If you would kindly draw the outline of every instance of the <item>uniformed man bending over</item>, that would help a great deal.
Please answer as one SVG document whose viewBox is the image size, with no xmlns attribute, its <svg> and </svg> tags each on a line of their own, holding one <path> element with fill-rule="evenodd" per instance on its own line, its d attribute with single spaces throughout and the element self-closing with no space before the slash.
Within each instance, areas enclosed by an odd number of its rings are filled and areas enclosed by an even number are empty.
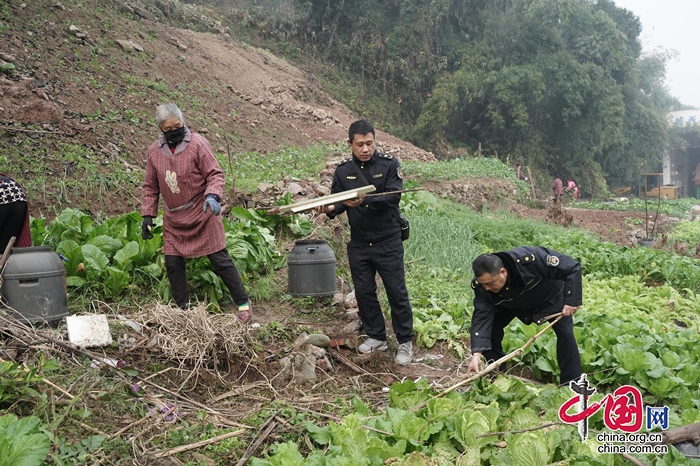
<svg viewBox="0 0 700 466">
<path fill-rule="evenodd" d="M 412 359 L 413 317 L 405 282 L 404 257 L 398 208 L 401 194 L 365 198 L 361 196 L 356 199 L 317 208 L 318 212 L 327 214 L 331 218 L 347 211 L 351 232 L 351 239 L 347 246 L 348 257 L 358 305 L 360 318 L 364 329 L 369 337 L 358 349 L 362 353 L 387 350 L 385 322 L 376 293 L 376 272 L 381 276 L 391 309 L 391 321 L 399 346 L 395 361 L 401 365 L 408 365 Z M 352 157 L 341 162 L 335 171 L 331 191 L 336 193 L 361 187 L 370 183 L 376 187 L 376 193 L 402 190 L 402 174 L 398 160 L 389 155 L 382 154 L 375 150 L 375 130 L 372 124 L 364 119 L 353 123 L 349 129 L 349 141 Z"/>
<path fill-rule="evenodd" d="M 580 264 L 570 257 L 542 247 L 518 247 L 508 251 L 479 255 L 472 264 L 474 277 L 472 284 L 475 294 L 471 330 L 471 346 L 473 358 L 467 372 L 478 372 L 481 354 L 488 361 L 497 360 L 505 355 L 501 345 L 505 329 L 515 316 L 527 325 L 559 312 L 566 316 L 553 326 L 557 339 L 557 359 L 561 373 L 560 380 L 562 384 L 580 377 L 582 372 L 579 353 L 573 330 L 573 315 L 582 303 L 582 281 Z"/>
</svg>

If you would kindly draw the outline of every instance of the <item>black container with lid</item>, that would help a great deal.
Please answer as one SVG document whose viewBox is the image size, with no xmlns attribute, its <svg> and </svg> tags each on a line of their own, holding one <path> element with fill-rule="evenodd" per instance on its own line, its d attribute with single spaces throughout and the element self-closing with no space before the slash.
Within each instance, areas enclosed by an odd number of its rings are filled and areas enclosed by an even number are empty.
<svg viewBox="0 0 700 466">
<path fill-rule="evenodd" d="M 2 274 L 3 282 L 0 292 L 9 307 L 11 312 L 18 320 L 34 324 L 39 323 L 47 323 L 53 325 L 57 325 L 59 321 L 68 315 L 65 279 L 65 269 L 60 257 L 48 247 L 27 247 L 25 248 L 12 248 Z"/>
<path fill-rule="evenodd" d="M 325 240 L 301 240 L 296 242 L 288 257 L 288 294 L 295 296 L 318 296 L 333 295 L 336 291 L 336 259 L 333 251 Z"/>
</svg>

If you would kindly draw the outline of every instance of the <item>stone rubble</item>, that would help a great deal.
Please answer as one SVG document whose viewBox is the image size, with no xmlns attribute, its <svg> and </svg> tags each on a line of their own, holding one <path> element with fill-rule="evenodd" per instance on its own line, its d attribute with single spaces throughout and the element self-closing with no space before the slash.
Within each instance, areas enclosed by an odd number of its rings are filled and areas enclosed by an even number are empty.
<svg viewBox="0 0 700 466">
<path fill-rule="evenodd" d="M 317 367 L 325 372 L 333 372 L 333 366 L 328 356 L 326 351 L 322 346 L 328 346 L 330 342 L 330 338 L 322 334 L 315 334 L 309 335 L 304 332 L 298 336 L 294 344 L 293 350 L 291 354 L 279 360 L 280 367 L 282 374 L 291 375 L 295 382 L 300 383 L 311 380 L 315 380 L 318 376 L 315 371 Z"/>
<path fill-rule="evenodd" d="M 114 41 L 125 51 L 129 52 L 133 51 L 142 52 L 144 52 L 144 48 L 140 45 L 136 43 L 135 44 L 132 40 L 118 39 Z"/>
</svg>

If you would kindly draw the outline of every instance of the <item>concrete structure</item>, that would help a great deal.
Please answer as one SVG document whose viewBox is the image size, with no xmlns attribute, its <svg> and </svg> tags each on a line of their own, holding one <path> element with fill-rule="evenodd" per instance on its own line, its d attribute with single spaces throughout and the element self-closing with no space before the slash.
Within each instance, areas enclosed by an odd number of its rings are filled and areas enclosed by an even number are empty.
<svg viewBox="0 0 700 466">
<path fill-rule="evenodd" d="M 700 197 L 700 194 L 694 183 L 695 170 L 700 164 L 700 109 L 671 112 L 668 116 L 669 124 L 689 129 L 682 134 L 688 145 L 684 150 L 678 149 L 666 153 L 663 162 L 663 184 L 667 186 L 677 186 L 681 197 Z M 697 126 L 699 128 L 691 128 Z"/>
</svg>

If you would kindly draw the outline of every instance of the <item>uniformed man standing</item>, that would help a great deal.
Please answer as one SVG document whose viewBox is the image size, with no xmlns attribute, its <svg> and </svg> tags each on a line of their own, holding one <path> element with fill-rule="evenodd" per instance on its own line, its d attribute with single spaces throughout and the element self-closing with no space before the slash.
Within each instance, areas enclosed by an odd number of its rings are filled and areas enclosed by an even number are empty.
<svg viewBox="0 0 700 466">
<path fill-rule="evenodd" d="M 413 317 L 405 282 L 404 261 L 404 251 L 401 236 L 399 205 L 401 194 L 366 198 L 362 195 L 356 199 L 317 208 L 318 212 L 327 214 L 331 218 L 347 211 L 351 232 L 351 239 L 347 246 L 348 256 L 361 322 L 369 338 L 357 349 L 363 353 L 387 350 L 385 322 L 376 293 L 376 273 L 378 272 L 384 284 L 391 310 L 391 322 L 399 344 L 395 362 L 401 365 L 408 365 L 412 359 Z M 398 191 L 402 189 L 402 174 L 398 160 L 390 155 L 382 154 L 375 150 L 375 129 L 369 121 L 359 119 L 349 127 L 349 145 L 353 156 L 340 163 L 334 174 L 331 193 L 336 193 L 372 184 L 376 187 L 376 193 Z"/>
<path fill-rule="evenodd" d="M 582 372 L 579 352 L 573 330 L 573 315 L 582 303 L 582 280 L 580 264 L 570 257 L 542 247 L 518 247 L 508 251 L 479 255 L 472 264 L 474 275 L 472 286 L 475 293 L 471 329 L 471 346 L 473 358 L 467 372 L 478 372 L 481 354 L 488 361 L 498 360 L 505 355 L 501 345 L 505 328 L 516 317 L 526 324 L 541 323 L 547 317 L 560 312 L 565 316 L 553 326 L 557 339 L 557 359 L 561 373 L 560 380 L 562 384 L 579 378 Z"/>
</svg>

